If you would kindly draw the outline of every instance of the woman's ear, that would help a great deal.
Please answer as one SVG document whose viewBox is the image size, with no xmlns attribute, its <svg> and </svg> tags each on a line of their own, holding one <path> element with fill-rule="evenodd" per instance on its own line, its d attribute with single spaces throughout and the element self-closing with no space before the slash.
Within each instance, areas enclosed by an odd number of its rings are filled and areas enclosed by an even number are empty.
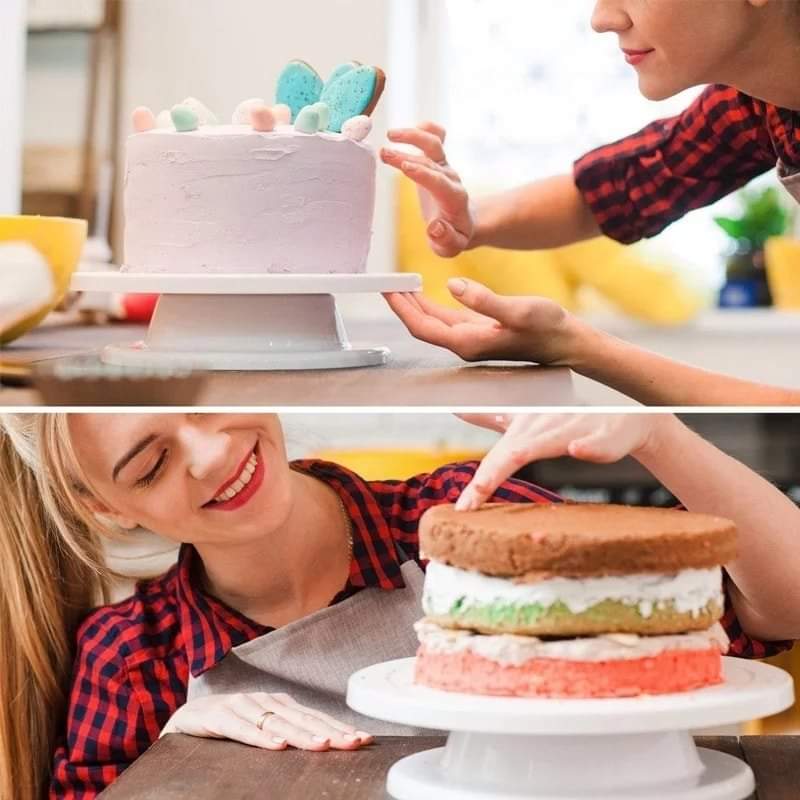
<svg viewBox="0 0 800 800">
<path fill-rule="evenodd" d="M 101 502 L 92 497 L 88 497 L 84 496 L 83 502 L 89 511 L 100 523 L 130 531 L 139 527 L 138 523 L 126 517 L 111 510 Z"/>
</svg>

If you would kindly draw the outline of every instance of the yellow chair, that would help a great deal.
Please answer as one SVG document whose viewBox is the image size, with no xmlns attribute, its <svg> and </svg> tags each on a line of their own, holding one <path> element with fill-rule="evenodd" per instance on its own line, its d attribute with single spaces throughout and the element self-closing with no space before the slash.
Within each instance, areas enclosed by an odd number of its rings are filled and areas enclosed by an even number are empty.
<svg viewBox="0 0 800 800">
<path fill-rule="evenodd" d="M 767 241 L 765 250 L 768 279 L 775 306 L 783 310 L 800 310 L 800 241 L 784 237 L 777 237 Z"/>
<path fill-rule="evenodd" d="M 7 344 L 36 326 L 62 300 L 68 289 L 71 277 L 78 264 L 87 234 L 87 225 L 86 221 L 51 217 L 13 216 L 0 218 L 0 242 L 24 242 L 36 248 L 48 262 L 53 280 L 53 293 L 48 303 L 11 328 L 0 333 L 0 345 Z"/>
<path fill-rule="evenodd" d="M 483 458 L 485 451 L 460 450 L 443 448 L 387 449 L 320 450 L 313 457 L 338 464 L 356 473 L 366 480 L 406 479 L 415 475 L 430 473 L 446 464 L 478 460 Z"/>
<path fill-rule="evenodd" d="M 444 259 L 435 255 L 428 245 L 425 225 L 419 211 L 416 187 L 408 179 L 400 178 L 398 185 L 397 222 L 397 258 L 400 271 L 422 273 L 425 284 L 425 294 L 433 300 L 451 307 L 459 306 L 446 289 L 447 280 L 454 277 L 468 277 L 485 284 L 502 295 L 535 295 L 550 298 L 570 310 L 580 310 L 579 289 L 586 286 L 592 287 L 621 311 L 636 318 L 656 324 L 680 324 L 694 317 L 703 308 L 701 298 L 689 290 L 667 264 L 650 263 L 636 247 L 626 247 L 604 237 L 558 250 L 523 252 L 484 248 L 462 254 L 454 259 Z"/>
</svg>

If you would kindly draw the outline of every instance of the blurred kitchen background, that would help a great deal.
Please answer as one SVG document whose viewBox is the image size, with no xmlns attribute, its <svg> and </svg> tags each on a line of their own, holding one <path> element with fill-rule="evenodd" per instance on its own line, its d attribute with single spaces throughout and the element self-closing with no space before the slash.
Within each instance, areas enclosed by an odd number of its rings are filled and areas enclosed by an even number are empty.
<svg viewBox="0 0 800 800">
<path fill-rule="evenodd" d="M 479 460 L 499 438 L 497 434 L 477 428 L 447 414 L 394 413 L 372 414 L 317 413 L 284 415 L 282 419 L 290 458 L 322 458 L 345 466 L 369 480 L 405 479 L 454 462 Z M 692 414 L 682 417 L 696 431 L 764 476 L 800 505 L 800 414 Z M 592 465 L 565 458 L 536 463 L 525 468 L 519 476 L 577 501 L 672 507 L 677 500 L 631 458 L 614 465 Z M 169 543 L 141 530 L 109 545 L 110 564 L 129 579 L 118 584 L 115 595 L 120 598 L 131 592 L 133 577 L 160 573 L 173 564 L 177 550 Z M 800 733 L 800 709 L 796 708 L 771 719 L 750 723 L 744 730 L 751 733 Z M 800 647 L 795 647 L 793 652 L 770 660 L 795 675 L 800 690 Z"/>
<path fill-rule="evenodd" d="M 0 75 L 0 212 L 80 216 L 91 221 L 91 237 L 82 266 L 121 262 L 123 152 L 132 108 L 143 104 L 159 111 L 193 94 L 226 119 L 243 97 L 271 95 L 277 73 L 288 59 L 303 57 L 324 74 L 349 58 L 385 66 L 390 81 L 377 114 L 373 142 L 379 145 L 387 127 L 433 118 L 449 127 L 449 158 L 477 194 L 569 169 L 573 160 L 590 148 L 632 132 L 653 119 L 680 111 L 699 90 L 660 104 L 641 99 L 633 70 L 621 59 L 615 36 L 594 34 L 588 26 L 593 0 L 555 4 L 497 0 L 295 0 L 230 0 L 4 0 L 0 6 Z M 596 324 L 642 345 L 695 364 L 749 378 L 800 387 L 800 370 L 788 371 L 800 331 L 800 253 L 796 209 L 771 174 L 714 208 L 696 212 L 656 239 L 629 249 L 603 239 L 557 252 L 521 254 L 482 250 L 449 262 L 438 259 L 426 247 L 414 190 L 381 166 L 371 270 L 398 269 L 423 272 L 428 294 L 447 303 L 446 279 L 469 274 L 505 293 L 547 295 L 591 317 Z M 381 300 L 358 298 L 359 313 L 386 315 Z M 17 86 L 13 75 L 25 63 Z"/>
</svg>

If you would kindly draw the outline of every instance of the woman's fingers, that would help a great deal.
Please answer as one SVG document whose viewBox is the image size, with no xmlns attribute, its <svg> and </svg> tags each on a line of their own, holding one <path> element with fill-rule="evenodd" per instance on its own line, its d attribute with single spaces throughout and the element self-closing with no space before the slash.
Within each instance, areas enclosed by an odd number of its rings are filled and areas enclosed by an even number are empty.
<svg viewBox="0 0 800 800">
<path fill-rule="evenodd" d="M 468 194 L 462 185 L 454 181 L 440 169 L 406 159 L 400 166 L 403 173 L 420 187 L 428 191 L 446 214 L 468 214 Z"/>
<path fill-rule="evenodd" d="M 392 293 L 385 295 L 386 301 L 414 337 L 433 345 L 452 349 L 456 344 L 452 328 L 443 321 L 424 312 L 417 305 L 413 303 L 402 293 Z"/>
<path fill-rule="evenodd" d="M 449 221 L 442 219 L 435 219 L 428 226 L 427 233 L 432 248 L 437 255 L 444 258 L 454 258 L 468 249 L 470 241 L 468 236 L 457 230 Z"/>
<path fill-rule="evenodd" d="M 465 413 L 463 414 L 456 414 L 455 416 L 467 423 L 503 434 L 506 431 L 513 420 L 513 415 L 505 414 L 477 414 Z"/>
<path fill-rule="evenodd" d="M 447 162 L 442 139 L 434 133 L 419 127 L 417 128 L 398 129 L 389 131 L 388 136 L 389 140 L 395 143 L 410 145 L 417 148 L 435 163 L 443 165 Z"/>
<path fill-rule="evenodd" d="M 362 744 L 370 742 L 375 738 L 365 731 L 359 731 L 353 726 L 338 720 L 324 712 L 301 705 L 288 694 L 277 694 L 272 696 L 281 702 L 283 707 L 280 713 L 288 720 L 302 727 L 308 724 L 312 725 L 323 724 L 330 730 L 344 736 L 344 741 L 348 744 L 359 740 Z"/>
<path fill-rule="evenodd" d="M 272 750 L 285 750 L 289 743 L 286 737 L 278 731 L 260 730 L 257 726 L 257 720 L 242 717 L 232 706 L 218 708 L 213 712 L 203 726 L 205 730 L 204 734 L 188 729 L 182 732 L 192 735 L 204 735 L 216 738 L 225 738 L 255 747 Z"/>
<path fill-rule="evenodd" d="M 388 165 L 398 168 L 402 168 L 403 163 L 412 163 L 425 166 L 435 170 L 440 170 L 444 169 L 426 156 L 411 154 L 387 148 L 383 148 L 380 152 L 381 160 Z"/>
</svg>

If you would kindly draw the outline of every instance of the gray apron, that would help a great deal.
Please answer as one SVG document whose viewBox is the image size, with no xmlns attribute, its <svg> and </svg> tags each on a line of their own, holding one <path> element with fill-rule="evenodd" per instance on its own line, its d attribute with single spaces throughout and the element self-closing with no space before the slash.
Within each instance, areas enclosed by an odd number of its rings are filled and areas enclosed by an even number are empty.
<svg viewBox="0 0 800 800">
<path fill-rule="evenodd" d="M 412 625 L 422 616 L 421 605 L 424 577 L 423 570 L 398 549 L 405 588 L 388 591 L 369 587 L 338 603 L 234 648 L 216 665 L 197 678 L 190 674 L 187 700 L 212 695 L 261 692 L 289 694 L 299 703 L 324 712 L 343 722 L 377 735 L 416 735 L 422 733 L 420 729 L 384 722 L 355 713 L 345 703 L 347 680 L 353 672 L 376 663 L 415 655 L 419 644 Z"/>
<path fill-rule="evenodd" d="M 780 181 L 784 187 L 799 204 L 800 202 L 800 171 L 791 171 L 782 161 L 778 161 L 778 176 Z"/>
</svg>

